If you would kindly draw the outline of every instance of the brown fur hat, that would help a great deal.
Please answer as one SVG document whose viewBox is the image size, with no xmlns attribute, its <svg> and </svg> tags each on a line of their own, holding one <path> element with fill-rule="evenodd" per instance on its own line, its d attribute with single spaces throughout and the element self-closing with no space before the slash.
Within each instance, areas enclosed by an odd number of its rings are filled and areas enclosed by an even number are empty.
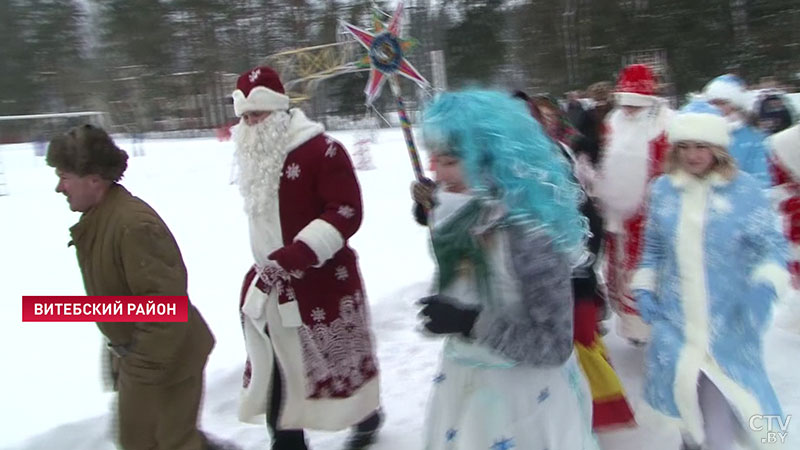
<svg viewBox="0 0 800 450">
<path fill-rule="evenodd" d="M 127 167 L 128 154 L 123 150 L 118 148 L 111 138 L 103 129 L 87 124 L 70 129 L 66 133 L 55 138 L 50 142 L 46 157 L 47 164 L 54 168 L 81 176 L 96 174 L 107 180 L 115 182 L 119 181 Z"/>
<path fill-rule="evenodd" d="M 607 102 L 609 101 L 614 87 L 612 83 L 607 81 L 601 81 L 592 84 L 587 89 L 590 97 L 597 102 Z"/>
</svg>

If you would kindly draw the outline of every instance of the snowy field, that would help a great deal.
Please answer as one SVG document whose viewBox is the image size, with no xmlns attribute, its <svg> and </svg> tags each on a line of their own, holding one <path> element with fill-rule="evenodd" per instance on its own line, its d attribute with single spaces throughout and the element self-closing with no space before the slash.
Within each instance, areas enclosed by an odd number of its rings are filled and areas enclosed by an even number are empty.
<svg viewBox="0 0 800 450">
<path fill-rule="evenodd" d="M 31 144 L 0 146 L 0 161 L 10 195 L 0 197 L 0 349 L 4 368 L 0 373 L 0 448 L 34 450 L 71 449 L 101 450 L 114 449 L 109 430 L 113 395 L 102 391 L 100 372 L 101 335 L 93 323 L 21 323 L 21 296 L 26 295 L 84 295 L 83 287 L 73 248 L 68 248 L 69 228 L 80 216 L 69 211 L 65 197 L 54 192 L 57 179 L 41 158 L 36 158 Z M 157 209 L 177 239 L 189 271 L 189 296 L 209 323 L 218 341 L 206 369 L 206 390 L 201 427 L 214 436 L 237 443 L 245 450 L 267 449 L 267 428 L 237 423 L 235 410 L 245 357 L 237 309 L 240 282 L 251 261 L 245 217 L 236 185 L 229 184 L 233 145 L 211 139 L 146 141 L 146 156 L 130 159 L 123 185 Z M 426 294 L 434 267 L 427 245 L 427 230 L 412 221 L 409 186 L 413 178 L 400 129 L 381 130 L 370 154 L 377 169 L 358 172 L 365 203 L 364 223 L 350 244 L 357 250 L 371 305 L 382 375 L 382 394 L 387 420 L 375 450 L 419 450 L 425 403 L 436 367 L 440 340 L 422 337 L 417 331 L 415 300 Z M 767 365 L 786 414 L 800 413 L 800 336 L 773 328 L 767 338 Z M 678 450 L 679 435 L 640 417 L 639 428 L 601 435 L 600 441 L 604 450 Z M 643 350 L 630 347 L 611 332 L 605 339 L 634 407 L 640 402 Z M 347 433 L 309 433 L 315 450 L 339 449 Z M 791 422 L 787 444 L 774 448 L 800 450 L 800 415 Z M 352 151 L 357 133 L 331 133 Z M 128 149 L 129 141 L 119 140 L 120 147 Z"/>
</svg>

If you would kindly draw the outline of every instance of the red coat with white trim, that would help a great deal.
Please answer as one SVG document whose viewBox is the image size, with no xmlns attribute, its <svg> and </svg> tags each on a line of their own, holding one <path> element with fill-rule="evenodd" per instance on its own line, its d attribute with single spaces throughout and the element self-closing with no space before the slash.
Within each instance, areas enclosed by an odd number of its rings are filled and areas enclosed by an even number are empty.
<svg viewBox="0 0 800 450">
<path fill-rule="evenodd" d="M 657 103 L 651 120 L 641 124 L 641 130 L 628 128 L 624 130 L 628 135 L 623 138 L 616 136 L 623 112 L 619 110 L 612 112 L 608 119 L 609 142 L 602 162 L 601 179 L 594 184 L 599 193 L 606 227 L 605 239 L 605 278 L 609 302 L 612 308 L 619 316 L 617 323 L 618 333 L 628 339 L 645 343 L 649 338 L 649 326 L 642 321 L 631 288 L 632 277 L 642 253 L 644 226 L 649 182 L 663 173 L 663 168 L 669 148 L 665 130 L 673 112 L 662 104 Z M 628 138 L 632 135 L 641 136 L 631 148 Z"/>
<path fill-rule="evenodd" d="M 361 193 L 350 158 L 342 145 L 324 134 L 317 134 L 287 153 L 278 189 L 279 223 L 263 222 L 268 226 L 279 226 L 284 249 L 300 241 L 313 251 L 317 264 L 302 270 L 291 271 L 292 277 L 282 289 L 266 286 L 256 277 L 254 268 L 246 276 L 240 305 L 248 355 L 239 419 L 249 422 L 259 421 L 267 406 L 273 359 L 277 361 L 286 384 L 279 425 L 281 429 L 304 428 L 335 430 L 353 425 L 377 408 L 379 403 L 378 370 L 369 324 L 368 307 L 355 253 L 347 244 L 347 239 L 359 229 L 362 217 Z"/>
<path fill-rule="evenodd" d="M 775 205 L 783 220 L 784 233 L 790 244 L 790 254 L 789 267 L 793 288 L 800 289 L 800 125 L 796 125 L 772 136 L 769 141 L 771 153 L 770 166 L 773 182 L 771 196 Z"/>
<path fill-rule="evenodd" d="M 290 285 L 297 297 L 301 317 L 304 324 L 309 325 L 320 323 L 319 316 L 313 313 L 319 307 L 325 314 L 327 324 L 338 316 L 339 299 L 364 291 L 358 268 L 356 255 L 346 241 L 359 229 L 362 219 L 361 193 L 350 158 L 341 144 L 323 135 L 318 135 L 287 155 L 279 191 L 280 219 L 284 245 L 291 245 L 296 239 L 304 242 L 322 259 L 330 253 L 330 247 L 341 247 L 319 267 L 310 268 L 299 278 L 292 277 Z M 341 242 L 331 242 L 328 233 L 338 233 Z"/>
</svg>

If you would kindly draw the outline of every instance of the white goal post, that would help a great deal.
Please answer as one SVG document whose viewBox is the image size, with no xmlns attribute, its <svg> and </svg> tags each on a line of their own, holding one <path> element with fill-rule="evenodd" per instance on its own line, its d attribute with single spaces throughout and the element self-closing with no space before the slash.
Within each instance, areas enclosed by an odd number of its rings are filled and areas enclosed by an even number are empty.
<svg viewBox="0 0 800 450">
<path fill-rule="evenodd" d="M 47 142 L 55 136 L 65 132 L 72 126 L 88 123 L 105 129 L 110 132 L 111 121 L 108 113 L 101 111 L 80 111 L 76 112 L 48 113 L 0 116 L 0 145 L 27 142 L 36 142 L 33 153 L 37 156 L 44 156 L 44 148 Z M 0 152 L 0 196 L 8 195 L 9 191 L 2 159 L 2 152 Z"/>
</svg>

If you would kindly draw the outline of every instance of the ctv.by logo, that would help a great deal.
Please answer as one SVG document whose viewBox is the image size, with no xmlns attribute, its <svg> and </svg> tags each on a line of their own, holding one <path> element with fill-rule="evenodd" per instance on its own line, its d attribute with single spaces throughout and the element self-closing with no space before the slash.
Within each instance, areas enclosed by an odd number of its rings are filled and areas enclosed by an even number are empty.
<svg viewBox="0 0 800 450">
<path fill-rule="evenodd" d="M 751 431 L 760 432 L 766 431 L 766 436 L 761 438 L 761 442 L 770 444 L 775 443 L 784 443 L 788 433 L 788 429 L 792 416 L 790 415 L 783 416 L 775 415 L 754 415 L 750 417 L 748 424 Z"/>
</svg>

